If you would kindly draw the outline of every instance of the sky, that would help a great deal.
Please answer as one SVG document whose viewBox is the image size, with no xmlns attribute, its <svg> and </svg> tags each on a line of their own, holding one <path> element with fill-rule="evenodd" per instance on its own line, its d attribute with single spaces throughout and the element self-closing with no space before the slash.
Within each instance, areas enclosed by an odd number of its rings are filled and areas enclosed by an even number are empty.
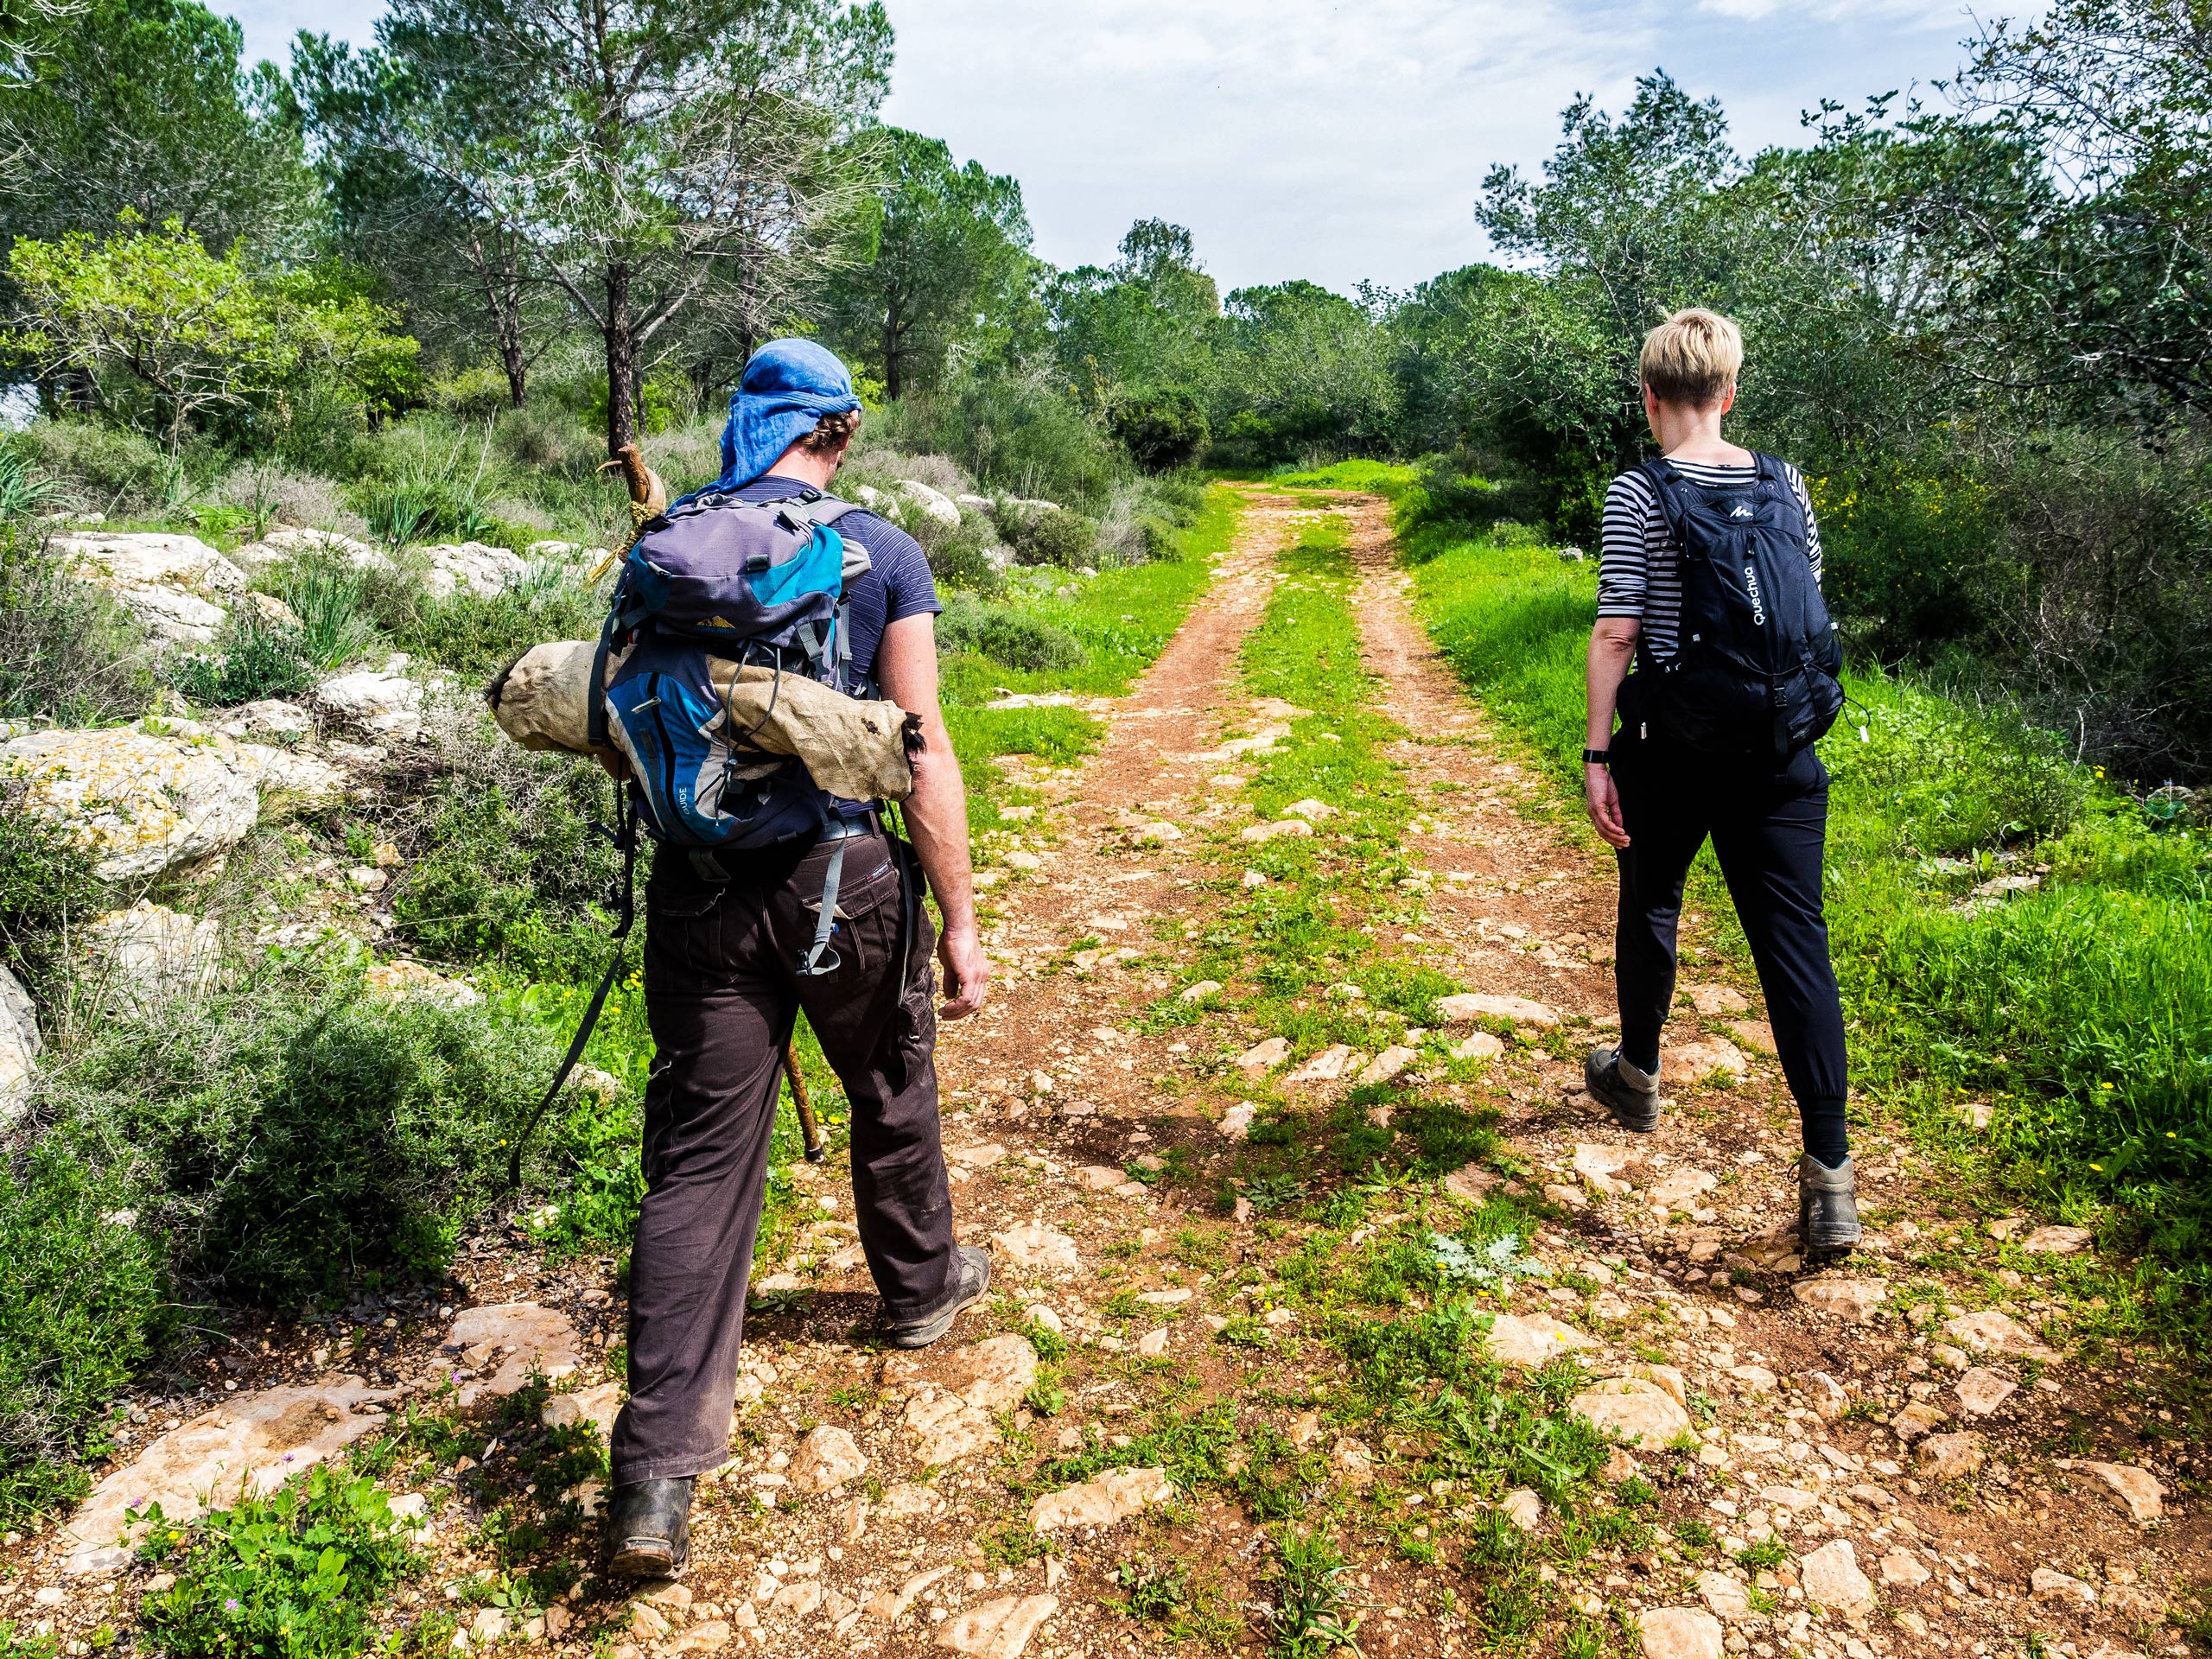
<svg viewBox="0 0 2212 1659">
<path fill-rule="evenodd" d="M 1633 96 L 1635 77 L 1662 67 L 1694 95 L 1719 97 L 1742 151 L 1796 140 L 1801 113 L 1829 97 L 1853 105 L 1872 92 L 1929 87 L 1955 69 L 1974 22 L 1961 0 L 1679 0 L 1667 6 L 1596 0 L 887 0 L 898 35 L 897 66 L 885 119 L 946 139 L 955 154 L 1020 180 L 1039 255 L 1062 266 L 1106 262 L 1132 220 L 1160 216 L 1192 228 L 1202 261 L 1224 289 L 1302 277 L 1346 292 L 1363 279 L 1399 289 L 1488 254 L 1471 213 L 1485 172 L 1501 160 L 1532 172 L 1559 139 L 1558 112 L 1581 92 L 1617 111 Z M 372 0 L 246 0 L 235 7 L 251 54 L 286 58 L 292 31 L 307 26 L 365 42 L 380 7 Z"/>
</svg>

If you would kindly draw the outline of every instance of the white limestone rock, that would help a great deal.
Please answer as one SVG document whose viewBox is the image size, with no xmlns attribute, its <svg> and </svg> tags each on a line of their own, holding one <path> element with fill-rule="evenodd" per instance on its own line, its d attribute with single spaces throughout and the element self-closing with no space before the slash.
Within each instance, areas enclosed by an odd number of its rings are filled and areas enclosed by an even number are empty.
<svg viewBox="0 0 2212 1659">
<path fill-rule="evenodd" d="M 319 683 L 311 695 L 315 708 L 327 717 L 375 735 L 401 741 L 411 741 L 420 734 L 423 701 L 423 687 L 402 674 L 364 670 L 336 677 Z"/>
<path fill-rule="evenodd" d="M 260 794 L 228 740 L 145 730 L 142 726 L 94 730 L 35 732 L 0 744 L 0 772 L 14 772 L 23 786 L 19 809 L 54 821 L 93 856 L 95 874 L 110 882 L 142 879 L 226 851 L 252 830 L 260 814 Z"/>
<path fill-rule="evenodd" d="M 140 1014 L 151 1013 L 177 1001 L 201 996 L 213 986 L 220 960 L 220 927 L 215 917 L 194 917 L 142 899 L 130 909 L 108 912 L 86 925 L 83 937 L 86 957 L 103 1001 L 111 1007 Z"/>
<path fill-rule="evenodd" d="M 31 1090 L 36 1059 L 43 1046 L 33 1002 L 22 984 L 4 965 L 0 965 L 0 1133 L 10 1128 L 19 1121 Z"/>
<path fill-rule="evenodd" d="M 448 598 L 461 591 L 479 599 L 491 599 L 520 586 L 528 569 L 522 557 L 508 549 L 472 541 L 456 544 L 435 544 L 420 550 L 428 564 L 423 579 L 424 590 L 435 598 Z"/>
</svg>

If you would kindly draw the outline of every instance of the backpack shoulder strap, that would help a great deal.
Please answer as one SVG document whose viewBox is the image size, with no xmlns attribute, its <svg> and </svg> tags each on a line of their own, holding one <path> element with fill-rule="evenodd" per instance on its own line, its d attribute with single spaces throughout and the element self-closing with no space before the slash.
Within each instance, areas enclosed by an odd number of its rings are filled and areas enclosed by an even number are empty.
<svg viewBox="0 0 2212 1659">
<path fill-rule="evenodd" d="M 1669 531 L 1679 540 L 1682 537 L 1681 506 L 1675 493 L 1686 481 L 1667 457 L 1659 455 L 1647 458 L 1637 469 L 1649 484 Z"/>
</svg>

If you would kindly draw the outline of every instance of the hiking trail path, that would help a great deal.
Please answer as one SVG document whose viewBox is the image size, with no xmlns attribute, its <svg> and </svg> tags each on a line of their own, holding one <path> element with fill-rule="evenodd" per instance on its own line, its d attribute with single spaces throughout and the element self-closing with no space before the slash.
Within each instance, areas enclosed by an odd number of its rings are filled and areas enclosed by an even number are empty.
<svg viewBox="0 0 2212 1659">
<path fill-rule="evenodd" d="M 985 1013 L 941 1032 L 945 1137 L 960 1237 L 992 1249 L 994 1295 L 933 1350 L 905 1357 L 858 1340 L 875 1306 L 853 1236 L 842 1163 L 792 1168 L 822 1215 L 757 1282 L 732 1464 L 701 1486 L 686 1579 L 629 1599 L 588 1584 L 543 1609 L 472 1606 L 466 1583 L 495 1562 L 479 1527 L 498 1504 L 524 1505 L 537 1421 L 486 1426 L 460 1466 L 402 1471 L 433 1566 L 416 1595 L 458 1618 L 467 1645 L 639 1659 L 711 1653 L 1061 1656 L 1226 1649 L 1325 1655 L 1273 1638 L 1261 1605 L 1277 1598 L 1275 1535 L 1218 1482 L 1185 1491 L 1151 1465 L 1039 1491 L 1037 1463 L 1113 1449 L 1218 1404 L 1234 1413 L 1233 1464 L 1264 1428 L 1310 1462 L 1302 1522 L 1332 1525 L 1348 1563 L 1340 1581 L 1365 1659 L 1491 1652 L 1486 1593 L 1508 1569 L 1469 1560 L 1469 1542 L 1495 1508 L 1526 1529 L 1538 1611 L 1527 1651 L 1558 1652 L 1571 1627 L 1663 1658 L 2018 1653 L 2029 1632 L 2075 1659 L 2188 1649 L 2163 1612 L 2212 1573 L 2202 1512 L 2157 1433 L 2158 1401 L 2124 1359 L 2101 1369 L 2044 1345 L 2050 1300 L 2031 1270 L 2085 1245 L 2070 1230 L 1998 1223 L 2031 1271 L 1977 1265 L 1968 1244 L 1996 1243 L 1900 1137 L 1859 1132 L 1868 1246 L 1842 1265 L 1808 1272 L 1794 1251 L 1796 1119 L 1757 1016 L 1757 986 L 1688 952 L 1662 1073 L 1670 1107 L 1655 1136 L 1621 1134 L 1581 1094 L 1580 1050 L 1611 1027 L 1611 867 L 1593 837 L 1539 807 L 1552 788 L 1460 689 L 1414 615 L 1381 500 L 1247 485 L 1240 526 L 1208 592 L 1075 769 L 1007 760 L 1044 798 L 986 897 L 996 980 Z M 1385 753 L 1420 804 L 1406 848 L 1434 876 L 1418 927 L 1378 929 L 1376 949 L 1440 969 L 1478 994 L 1533 1002 L 1465 1097 L 1494 1106 L 1517 1177 L 1475 1167 L 1382 1198 L 1420 1237 L 1509 1181 L 1556 1217 L 1526 1248 L 1555 1275 L 1516 1283 L 1488 1338 L 1513 1387 L 1559 1352 L 1585 1369 L 1573 1408 L 1641 1442 L 1614 1457 L 1612 1484 L 1638 1471 L 1662 1542 L 1711 1533 L 1704 1550 L 1554 1548 L 1566 1520 L 1535 1492 L 1406 1479 L 1418 1448 L 1384 1426 L 1341 1423 L 1342 1357 L 1278 1294 L 1273 1270 L 1318 1224 L 1217 1208 L 1240 1128 L 1215 1054 L 1266 1039 L 1229 1011 L 1156 1030 L 1143 1021 L 1207 916 L 1221 842 L 1249 821 L 1220 745 L 1284 715 L 1243 691 L 1238 652 L 1281 579 L 1276 557 L 1309 524 L 1343 519 L 1375 703 L 1399 729 Z M 12 1542 L 0 1618 L 48 1626 L 75 1654 L 102 1623 L 127 1629 L 149 1570 L 112 1547 L 125 1502 L 296 1468 L 378 1427 L 398 1401 L 453 1378 L 476 1410 L 517 1397 L 533 1363 L 560 1378 L 544 1420 L 609 1422 L 618 1402 L 622 1295 L 606 1261 L 548 1265 L 505 1231 L 471 1243 L 443 1291 L 361 1307 L 351 1353 L 277 1342 L 219 1372 L 236 1393 L 182 1426 L 158 1397 L 73 1526 Z M 1160 1572 L 1183 1595 L 1179 1627 L 1132 1617 L 1130 1584 Z M 1349 1077 L 1284 1091 L 1319 1105 Z"/>
</svg>

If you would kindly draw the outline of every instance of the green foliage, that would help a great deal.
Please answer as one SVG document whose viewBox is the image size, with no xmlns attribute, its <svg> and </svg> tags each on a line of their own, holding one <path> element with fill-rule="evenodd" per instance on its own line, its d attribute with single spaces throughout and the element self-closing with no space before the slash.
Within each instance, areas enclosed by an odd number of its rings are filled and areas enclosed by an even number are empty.
<svg viewBox="0 0 2212 1659">
<path fill-rule="evenodd" d="M 309 557 L 283 567 L 272 583 L 301 624 L 289 641 L 301 659 L 315 670 L 335 671 L 357 663 L 374 647 L 379 636 L 367 607 L 369 577 L 333 559 Z"/>
<path fill-rule="evenodd" d="M 1008 505 L 997 514 L 1001 534 L 1022 564 L 1073 570 L 1095 560 L 1098 526 L 1081 515 L 1064 509 L 1027 509 Z"/>
<path fill-rule="evenodd" d="M 397 931 L 416 953 L 435 962 L 461 964 L 495 962 L 524 977 L 563 982 L 594 978 L 605 961 L 611 918 L 601 907 L 620 870 L 620 856 L 594 826 L 613 821 L 612 786 L 598 771 L 565 756 L 472 747 L 391 831 L 402 847 L 405 873 L 392 905 Z"/>
<path fill-rule="evenodd" d="M 874 148 L 888 179 L 874 202 L 864 258 L 833 276 L 826 296 L 833 343 L 880 381 L 888 397 L 938 385 L 956 351 L 988 354 L 1004 350 L 1030 308 L 1030 232 L 1018 181 L 989 174 L 975 160 L 959 168 L 944 143 L 895 127 L 881 127 L 861 141 Z"/>
<path fill-rule="evenodd" d="M 1071 632 L 1023 610 L 979 600 L 957 591 L 944 596 L 944 611 L 937 620 L 937 636 L 940 653 L 975 652 L 1026 672 L 1043 672 L 1077 667 L 1088 659 L 1082 643 Z"/>
<path fill-rule="evenodd" d="M 417 1573 L 423 1562 L 404 1540 L 405 1522 L 391 1513 L 389 1497 L 369 1476 L 325 1463 L 264 1497 L 245 1494 L 232 1508 L 211 1511 L 185 1527 L 174 1526 L 151 1510 L 152 1533 L 140 1553 L 175 1576 L 173 1586 L 146 1597 L 142 1613 L 166 1653 L 185 1659 L 346 1659 L 379 1646 L 377 1616 L 395 1588 Z"/>
<path fill-rule="evenodd" d="M 12 1166 L 0 1162 L 0 1520 L 11 1527 L 82 1497 L 90 1484 L 76 1461 L 97 1436 L 93 1414 L 121 1391 L 157 1333 L 168 1301 L 159 1249 L 125 1210 L 125 1190 L 48 1144 Z"/>
<path fill-rule="evenodd" d="M 195 423 L 217 417 L 279 433 L 289 416 L 287 397 L 320 378 L 344 385 L 362 403 L 382 408 L 407 378 L 418 342 L 389 331 L 397 320 L 389 311 L 311 271 L 264 276 L 250 269 L 241 245 L 217 257 L 177 219 L 149 230 L 133 213 L 103 238 L 73 229 L 54 241 L 16 240 L 9 255 L 9 275 L 22 296 L 26 321 L 8 340 L 50 376 L 79 376 L 112 416 L 160 437 L 174 455 Z"/>
<path fill-rule="evenodd" d="M 154 689 L 149 653 L 135 623 L 113 600 L 95 587 L 75 580 L 35 539 L 0 531 L 0 718 L 43 718 L 70 727 L 135 716 L 149 707 Z"/>
<path fill-rule="evenodd" d="M 1106 413 L 1110 431 L 1147 472 L 1163 472 L 1192 465 L 1204 452 L 1211 434 L 1205 406 L 1194 392 L 1180 386 L 1128 393 L 1114 403 Z"/>
<path fill-rule="evenodd" d="M 344 970 L 281 962 L 233 976 L 207 997 L 149 1011 L 118 1011 L 79 1039 L 70 1066 L 41 1072 L 33 1098 L 58 1139 L 105 1179 L 128 1185 L 149 1221 L 175 1242 L 183 1268 L 283 1303 L 299 1304 L 361 1272 L 391 1267 L 432 1271 L 445 1263 L 461 1230 L 503 1185 L 505 1139 L 541 1090 L 556 1058 L 552 1037 L 532 1026 L 423 996 L 377 997 Z"/>
<path fill-rule="evenodd" d="M 194 704 L 205 707 L 232 706 L 264 698 L 283 697 L 306 690 L 315 683 L 317 664 L 310 659 L 301 631 L 262 620 L 245 605 L 233 611 L 231 623 L 214 651 L 178 652 L 163 662 L 163 674 L 168 683 Z"/>
<path fill-rule="evenodd" d="M 1271 1637 L 1269 1651 L 1277 1659 L 1320 1659 L 1340 1647 L 1357 1650 L 1358 1618 L 1349 1580 L 1354 1570 L 1325 1530 L 1318 1525 L 1302 1533 L 1287 1522 L 1271 1538 L 1274 1545 L 1274 1572 L 1267 1587 L 1273 1596 L 1266 1614 Z"/>
<path fill-rule="evenodd" d="M 35 983 L 42 980 L 71 919 L 87 919 L 101 907 L 104 888 L 93 877 L 92 858 L 65 828 L 47 817 L 21 809 L 22 782 L 0 772 L 0 963 Z"/>
</svg>

